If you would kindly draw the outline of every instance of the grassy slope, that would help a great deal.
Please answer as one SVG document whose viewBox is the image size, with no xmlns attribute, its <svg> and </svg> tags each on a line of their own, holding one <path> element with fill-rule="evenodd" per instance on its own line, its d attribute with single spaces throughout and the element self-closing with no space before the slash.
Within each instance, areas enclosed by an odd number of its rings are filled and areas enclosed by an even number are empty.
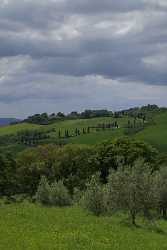
<svg viewBox="0 0 167 250">
<path fill-rule="evenodd" d="M 110 122 L 117 121 L 120 127 L 123 127 L 124 124 L 127 124 L 128 118 L 115 119 L 108 117 L 104 118 L 101 118 L 85 119 L 71 120 L 57 123 L 57 124 L 51 126 L 54 127 L 58 130 L 61 129 L 63 135 L 65 129 L 68 129 L 70 133 L 72 133 L 73 134 L 76 128 L 80 129 L 81 130 L 84 128 L 88 128 L 86 127 L 96 125 L 99 123 L 106 123 Z M 103 131 L 102 130 L 98 132 L 97 133 L 95 129 L 92 130 L 90 134 L 83 135 L 81 134 L 80 136 L 76 137 L 70 138 L 69 142 L 73 143 L 86 144 L 94 144 L 100 142 L 104 140 L 114 138 L 123 135 L 123 129 L 119 128 L 121 129 L 111 129 Z"/>
<path fill-rule="evenodd" d="M 34 129 L 42 127 L 43 126 L 36 125 L 25 123 L 20 123 L 22 124 L 10 125 L 0 127 L 0 136 L 9 135 L 15 134 L 21 130 L 30 129 Z M 0 153 L 9 152 L 13 154 L 14 155 L 23 150 L 27 147 L 23 145 L 14 144 L 10 144 L 6 146 L 1 145 L 0 148 Z"/>
<path fill-rule="evenodd" d="M 31 124 L 25 123 L 19 123 L 21 124 L 12 125 L 4 126 L 0 127 L 0 136 L 11 134 L 15 134 L 21 130 L 30 129 L 34 129 L 42 127 L 43 126 Z"/>
<path fill-rule="evenodd" d="M 59 129 L 61 129 L 62 133 L 63 133 L 65 129 L 69 129 L 70 132 L 74 132 L 76 128 L 81 129 L 90 126 L 96 125 L 99 123 L 106 122 L 106 123 L 111 121 L 112 122 L 117 120 L 121 124 L 128 120 L 126 119 L 128 118 L 120 119 L 115 119 L 108 117 L 104 118 L 101 118 L 85 119 L 69 120 L 57 122 L 53 123 L 55 124 L 47 125 L 36 125 L 27 123 L 23 123 L 14 125 L 11 125 L 0 127 L 0 135 L 12 134 L 16 134 L 18 131 L 26 129 L 33 129 L 44 128 L 42 129 L 56 128 L 58 132 Z"/>
<path fill-rule="evenodd" d="M 155 124 L 151 126 L 146 127 L 144 131 L 140 132 L 135 136 L 137 139 L 146 141 L 151 144 L 158 148 L 161 151 L 166 151 L 167 153 L 167 112 L 156 116 L 155 120 L 154 118 Z"/>
<path fill-rule="evenodd" d="M 87 144 L 95 144 L 107 139 L 111 139 L 125 135 L 124 134 L 123 127 L 127 122 L 128 118 L 126 117 L 118 119 L 108 118 L 104 118 L 82 119 L 74 120 L 70 120 L 58 122 L 51 125 L 46 126 L 42 126 L 29 124 L 22 124 L 6 126 L 0 128 L 0 135 L 11 134 L 17 133 L 19 131 L 25 129 L 42 128 L 44 129 L 55 128 L 57 132 L 53 132 L 50 134 L 53 141 L 58 137 L 58 132 L 60 128 L 63 136 L 65 129 L 69 130 L 70 134 L 73 134 L 76 128 L 80 129 L 85 128 L 89 126 L 97 125 L 98 123 L 118 121 L 120 128 L 118 129 L 113 129 L 102 131 L 97 132 L 94 130 L 89 134 L 83 135 L 81 134 L 80 136 L 71 138 L 68 141 L 72 143 Z M 167 151 L 167 112 L 159 115 L 154 120 L 157 122 L 153 125 L 149 126 L 142 131 L 133 136 L 137 139 L 144 140 L 150 143 L 155 146 L 162 151 Z M 22 148 L 18 145 L 9 145 L 9 150 L 18 151 Z"/>
<path fill-rule="evenodd" d="M 60 128 L 62 135 L 64 135 L 65 130 L 68 129 L 70 134 L 74 134 L 75 129 L 77 128 L 81 130 L 81 132 L 83 128 L 87 128 L 89 126 L 97 125 L 98 123 L 118 121 L 119 125 L 121 126 L 126 123 L 128 118 L 119 119 L 115 119 L 108 117 L 105 118 L 81 119 L 75 120 L 70 120 L 57 122 L 53 124 L 49 125 L 42 126 L 24 123 L 20 124 L 1 127 L 0 128 L 0 136 L 5 135 L 12 134 L 16 134 L 18 131 L 26 129 L 41 129 L 47 130 L 52 128 L 56 128 L 56 132 L 54 132 L 50 133 L 51 138 L 50 142 L 55 141 L 58 137 L 58 132 Z M 90 133 L 92 134 L 86 135 L 81 135 L 77 137 L 71 138 L 67 141 L 72 143 L 87 144 L 92 144 L 97 143 L 103 140 L 123 135 L 122 134 L 122 130 L 120 129 L 118 130 L 109 130 L 97 132 L 95 130 Z M 20 151 L 26 147 L 24 146 L 23 146 L 15 144 L 11 144 L 7 146 L 1 146 L 0 148 L 0 152 L 11 152 L 14 154 Z"/>
<path fill-rule="evenodd" d="M 11 250 L 11 249 L 18 250 L 24 249 L 25 250 L 83 250 L 81 249 L 90 250 L 110 250 L 165 250 L 167 245 L 167 239 L 166 235 L 167 231 L 167 223 L 161 221 L 157 223 L 164 232 L 165 233 L 160 233 L 150 230 L 141 223 L 142 227 L 138 228 L 129 227 L 120 221 L 126 218 L 122 216 L 104 217 L 96 217 L 83 211 L 79 207 L 61 208 L 48 208 L 30 204 L 22 204 L 20 205 L 5 205 L 0 207 L 0 249 Z"/>
</svg>

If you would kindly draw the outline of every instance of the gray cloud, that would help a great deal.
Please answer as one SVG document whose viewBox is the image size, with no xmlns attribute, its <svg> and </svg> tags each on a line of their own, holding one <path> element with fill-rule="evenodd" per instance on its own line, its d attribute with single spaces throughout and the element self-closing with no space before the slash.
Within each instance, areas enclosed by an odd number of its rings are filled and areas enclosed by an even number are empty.
<svg viewBox="0 0 167 250">
<path fill-rule="evenodd" d="M 130 105 L 136 102 L 140 104 L 154 101 L 144 92 L 147 98 L 143 100 L 142 89 L 149 90 L 157 103 L 167 105 L 164 99 L 164 93 L 167 94 L 167 73 L 166 69 L 167 59 L 167 5 L 166 0 L 140 0 L 136 1 L 132 0 L 103 0 L 105 1 L 97 0 L 35 0 L 2 0 L 0 6 L 0 102 L 5 104 L 7 108 L 9 103 L 26 102 L 34 100 L 35 105 L 40 106 L 38 100 L 45 100 L 47 106 L 51 108 L 54 102 L 60 103 L 59 108 L 66 106 L 69 100 L 73 99 L 73 104 L 77 105 L 81 108 L 81 102 L 95 106 L 104 106 L 105 101 L 108 106 L 122 107 Z M 115 97 L 116 93 L 117 88 L 119 92 L 123 91 L 125 96 L 117 102 Z M 142 96 L 136 96 L 136 91 L 137 85 Z M 136 99 L 129 98 L 132 92 Z M 101 92 L 104 92 L 103 98 L 99 98 Z M 154 93 L 158 93 L 160 97 L 156 97 Z M 109 103 L 107 99 L 113 99 Z M 108 93 L 112 97 L 108 98 Z M 112 84 L 116 81 L 117 85 Z"/>
</svg>

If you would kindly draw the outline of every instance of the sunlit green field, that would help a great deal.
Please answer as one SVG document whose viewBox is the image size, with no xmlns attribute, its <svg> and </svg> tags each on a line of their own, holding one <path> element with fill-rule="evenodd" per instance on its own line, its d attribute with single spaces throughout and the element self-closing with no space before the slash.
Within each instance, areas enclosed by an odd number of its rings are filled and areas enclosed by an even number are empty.
<svg viewBox="0 0 167 250">
<path fill-rule="evenodd" d="M 32 204 L 26 203 L 17 205 L 1 205 L 0 210 L 0 249 L 5 250 L 67 250 L 106 250 L 104 249 L 113 250 L 166 250 L 167 242 L 167 222 L 161 221 L 157 222 L 157 225 L 150 228 L 141 221 L 137 221 L 140 227 L 136 228 L 128 226 L 125 222 L 126 216 L 120 215 L 115 215 L 112 217 L 96 217 L 91 215 L 77 207 L 61 208 L 52 208 L 42 207 Z"/>
</svg>

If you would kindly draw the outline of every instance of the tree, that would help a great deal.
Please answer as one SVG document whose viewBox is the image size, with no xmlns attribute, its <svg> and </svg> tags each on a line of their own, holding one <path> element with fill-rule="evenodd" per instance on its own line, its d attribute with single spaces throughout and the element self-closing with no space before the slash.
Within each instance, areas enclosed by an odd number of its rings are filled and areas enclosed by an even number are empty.
<svg viewBox="0 0 167 250">
<path fill-rule="evenodd" d="M 76 127 L 75 131 L 75 135 L 78 136 L 78 129 Z"/>
<path fill-rule="evenodd" d="M 162 167 L 157 173 L 158 176 L 157 181 L 158 181 L 157 184 L 157 189 L 159 193 L 159 203 L 160 213 L 162 213 L 163 218 L 166 219 L 167 217 L 167 171 L 166 167 Z"/>
<path fill-rule="evenodd" d="M 58 180 L 62 179 L 64 180 L 64 184 L 67 186 L 71 193 L 73 193 L 74 188 L 84 189 L 86 184 L 86 182 L 96 171 L 95 167 L 92 163 L 90 159 L 94 154 L 95 152 L 94 148 L 90 146 L 78 145 L 70 145 L 70 144 L 63 147 L 58 150 L 56 158 L 55 165 L 54 165 L 57 172 L 57 178 Z"/>
<path fill-rule="evenodd" d="M 37 190 L 36 195 L 36 200 L 42 204 L 47 205 L 51 204 L 50 203 L 50 188 L 47 178 L 44 176 L 42 176 Z"/>
<path fill-rule="evenodd" d="M 126 137 L 120 138 L 119 138 L 113 141 L 108 140 L 100 144 L 96 147 L 96 154 L 93 160 L 95 165 L 97 166 L 98 171 L 102 172 L 101 173 L 101 177 L 105 183 L 110 169 L 117 169 L 119 165 L 118 162 L 118 158 L 122 157 L 122 164 L 124 165 L 128 165 L 133 166 L 134 162 L 139 158 L 143 158 L 145 162 L 149 163 L 154 164 L 158 153 L 156 149 L 146 143 L 141 141 L 138 141 Z"/>
<path fill-rule="evenodd" d="M 50 180 L 48 181 L 53 181 L 58 174 L 55 166 L 55 162 L 57 157 L 59 147 L 51 144 L 47 145 L 39 146 L 35 148 L 30 148 L 25 150 L 19 154 L 18 153 L 17 160 L 17 181 L 22 192 L 22 193 L 26 193 L 32 195 L 36 192 L 40 179 L 41 176 L 45 176 Z"/>
<path fill-rule="evenodd" d="M 80 114 L 77 112 L 76 111 L 72 111 L 69 115 L 68 113 L 68 118 L 76 119 L 80 117 Z"/>
<path fill-rule="evenodd" d="M 40 182 L 35 196 L 37 201 L 44 205 L 62 206 L 66 206 L 71 204 L 71 198 L 67 189 L 64 185 L 62 181 L 54 181 L 50 186 L 47 179 L 45 176 L 42 176 Z"/>
<path fill-rule="evenodd" d="M 74 145 L 66 145 L 62 147 L 56 146 L 51 144 L 49 145 L 45 145 L 34 148 L 28 149 L 20 153 L 17 158 L 17 176 L 20 189 L 23 193 L 27 193 L 31 195 L 35 193 L 40 180 L 40 176 L 46 176 L 49 182 L 64 180 L 64 183 L 71 193 L 75 187 L 82 189 L 85 187 L 86 180 L 94 174 L 96 170 L 92 164 L 90 159 L 93 155 L 95 151 L 93 147 L 88 146 Z"/>
<path fill-rule="evenodd" d="M 156 188 L 155 176 L 151 173 L 151 169 L 142 160 L 138 160 L 133 167 L 120 168 L 116 171 L 112 170 L 109 176 L 108 181 L 107 187 L 108 205 L 109 209 L 128 211 L 131 219 L 131 223 L 136 226 L 136 216 L 141 212 L 145 218 L 151 219 L 151 211 L 157 207 L 158 201 L 158 194 Z"/>
<path fill-rule="evenodd" d="M 56 206 L 66 206 L 71 205 L 72 201 L 68 190 L 64 185 L 62 181 L 55 181 L 55 183 L 54 181 L 50 187 L 50 204 Z"/>
<path fill-rule="evenodd" d="M 81 204 L 83 207 L 97 216 L 104 213 L 106 210 L 105 197 L 105 193 L 104 186 L 100 183 L 99 176 L 97 173 L 96 175 L 92 176 L 92 177 L 91 181 L 87 184 L 87 188 L 81 200 Z"/>
<path fill-rule="evenodd" d="M 16 180 L 16 163 L 12 156 L 9 154 L 1 156 L 0 157 L 0 195 L 4 195 L 9 196 L 14 194 L 17 193 L 18 190 L 17 189 L 18 186 Z"/>
<path fill-rule="evenodd" d="M 59 118 L 65 118 L 65 114 L 61 112 L 58 112 L 56 116 Z"/>
<path fill-rule="evenodd" d="M 83 130 L 83 134 L 86 134 L 86 131 L 84 127 Z"/>
</svg>

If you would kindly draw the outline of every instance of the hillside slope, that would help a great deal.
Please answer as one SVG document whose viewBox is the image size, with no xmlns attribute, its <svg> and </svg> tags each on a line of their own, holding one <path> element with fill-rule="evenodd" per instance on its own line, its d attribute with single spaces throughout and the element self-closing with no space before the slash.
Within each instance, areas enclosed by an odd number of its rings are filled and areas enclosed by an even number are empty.
<svg viewBox="0 0 167 250">
<path fill-rule="evenodd" d="M 38 130 L 49 131 L 49 139 L 42 142 L 43 143 L 54 143 L 61 138 L 58 137 L 60 132 L 62 139 L 65 135 L 65 131 L 68 130 L 70 137 L 64 139 L 66 143 L 83 144 L 96 144 L 109 139 L 111 140 L 118 137 L 126 136 L 124 127 L 127 126 L 129 119 L 133 123 L 134 119 L 126 116 L 122 118 L 118 118 L 106 117 L 87 119 L 81 119 L 60 121 L 49 125 L 36 125 L 28 123 L 22 123 L 14 125 L 11 125 L 0 127 L 0 136 L 11 135 L 17 134 L 19 132 L 25 130 L 34 130 L 32 129 Z M 161 151 L 167 151 L 167 112 L 163 112 L 159 114 L 154 116 L 153 122 L 147 126 L 141 131 L 131 135 L 130 136 L 137 139 L 146 141 L 156 147 Z M 86 128 L 96 126 L 99 124 L 106 123 L 112 123 L 117 122 L 119 126 L 118 128 L 102 129 L 91 129 L 90 133 L 83 133 L 83 129 L 88 129 Z M 23 147 L 20 145 L 13 144 L 4 146 L 10 151 L 14 150 L 14 152 L 20 151 L 20 150 L 25 148 L 25 146 Z M 75 136 L 75 131 L 77 128 L 80 132 L 81 135 Z M 1 144 L 0 149 L 4 147 Z"/>
<path fill-rule="evenodd" d="M 137 139 L 146 141 L 156 147 L 161 151 L 166 151 L 167 153 L 167 112 L 155 116 L 154 121 L 155 124 L 149 126 L 142 131 L 135 135 L 136 140 Z"/>
</svg>

